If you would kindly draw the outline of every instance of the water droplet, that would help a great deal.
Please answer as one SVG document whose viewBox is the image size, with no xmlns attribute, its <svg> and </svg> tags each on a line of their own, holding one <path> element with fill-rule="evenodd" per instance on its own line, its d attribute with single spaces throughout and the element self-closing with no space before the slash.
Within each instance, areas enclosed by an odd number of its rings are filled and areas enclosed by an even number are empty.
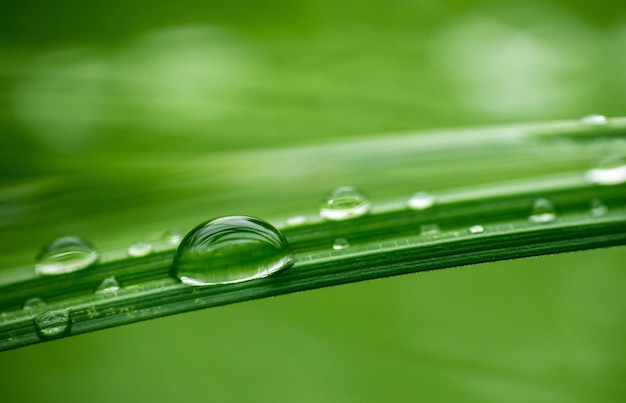
<svg viewBox="0 0 626 403">
<path fill-rule="evenodd" d="M 553 203 L 549 200 L 544 198 L 540 198 L 534 201 L 533 208 L 531 215 L 529 216 L 529 220 L 534 223 L 547 223 L 555 220 L 556 216 L 555 209 Z"/>
<path fill-rule="evenodd" d="M 152 245 L 150 243 L 146 242 L 136 242 L 128 248 L 128 255 L 132 257 L 140 257 L 145 256 L 151 253 L 153 249 Z"/>
<path fill-rule="evenodd" d="M 32 309 L 37 309 L 42 307 L 46 305 L 45 300 L 44 302 L 41 298 L 35 297 L 27 300 L 24 304 L 23 309 L 29 310 Z"/>
<path fill-rule="evenodd" d="M 427 192 L 422 191 L 414 194 L 407 202 L 408 207 L 415 210 L 421 210 L 429 208 L 433 206 L 436 203 L 437 197 Z"/>
<path fill-rule="evenodd" d="M 182 230 L 175 228 L 168 230 L 164 232 L 162 236 L 162 240 L 166 243 L 174 246 L 178 246 L 181 242 L 184 236 L 184 234 Z"/>
<path fill-rule="evenodd" d="M 358 217 L 367 213 L 370 208 L 370 203 L 367 197 L 360 191 L 352 187 L 344 186 L 336 189 L 331 192 L 320 210 L 320 217 L 331 220 L 343 220 Z"/>
<path fill-rule="evenodd" d="M 348 241 L 344 238 L 337 238 L 333 244 L 333 249 L 336 250 L 340 250 L 346 248 L 350 246 Z"/>
<path fill-rule="evenodd" d="M 485 229 L 484 228 L 483 226 L 479 225 L 475 225 L 469 228 L 469 232 L 472 234 L 476 234 L 483 233 Z"/>
<path fill-rule="evenodd" d="M 50 311 L 37 316 L 34 320 L 34 323 L 36 327 L 36 331 L 40 338 L 46 339 L 59 337 L 69 333 L 71 326 L 71 318 L 69 309 L 64 310 Z"/>
<path fill-rule="evenodd" d="M 603 204 L 601 200 L 597 199 L 592 199 L 590 205 L 590 214 L 595 217 L 599 217 L 605 215 L 608 211 L 608 207 L 604 204 Z"/>
<path fill-rule="evenodd" d="M 616 157 L 609 157 L 600 161 L 596 168 L 586 171 L 585 178 L 588 182 L 599 185 L 616 185 L 626 183 L 626 163 L 622 158 Z"/>
<path fill-rule="evenodd" d="M 294 261 L 284 236 L 275 228 L 261 219 L 245 216 L 229 216 L 212 220 L 198 226 L 185 236 L 176 253 L 173 266 L 176 276 L 184 283 L 190 285 L 208 285 L 234 283 L 266 277 L 273 273 L 291 266 Z"/>
<path fill-rule="evenodd" d="M 86 241 L 78 237 L 70 236 L 59 238 L 44 247 L 39 253 L 36 258 L 35 273 L 42 275 L 54 275 L 72 272 L 86 268 L 95 262 L 99 257 L 93 246 Z"/>
<path fill-rule="evenodd" d="M 114 276 L 110 276 L 112 277 L 105 278 L 97 288 L 96 291 L 97 294 L 102 294 L 113 293 L 118 292 L 120 288 L 119 284 Z"/>
<path fill-rule="evenodd" d="M 598 114 L 592 114 L 582 118 L 581 120 L 584 124 L 593 125 L 603 125 L 607 123 L 607 119 L 605 116 Z"/>
<path fill-rule="evenodd" d="M 304 224 L 306 221 L 306 217 L 304 216 L 295 216 L 287 219 L 286 224 L 289 226 L 296 226 Z"/>
<path fill-rule="evenodd" d="M 425 224 L 420 227 L 420 231 L 421 235 L 435 235 L 440 233 L 441 232 L 439 226 L 436 224 Z"/>
</svg>

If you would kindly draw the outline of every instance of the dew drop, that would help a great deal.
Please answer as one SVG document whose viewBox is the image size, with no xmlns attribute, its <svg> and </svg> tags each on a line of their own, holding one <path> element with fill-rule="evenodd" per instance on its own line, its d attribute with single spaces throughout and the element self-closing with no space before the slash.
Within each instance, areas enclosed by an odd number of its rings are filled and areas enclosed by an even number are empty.
<svg viewBox="0 0 626 403">
<path fill-rule="evenodd" d="M 333 245 L 333 249 L 335 250 L 339 250 L 347 248 L 350 246 L 348 241 L 344 238 L 338 238 L 334 241 Z"/>
<path fill-rule="evenodd" d="M 118 292 L 120 288 L 119 284 L 114 276 L 110 276 L 112 277 L 105 278 L 96 289 L 96 294 L 105 294 Z"/>
<path fill-rule="evenodd" d="M 50 311 L 37 316 L 34 320 L 37 333 L 40 338 L 47 339 L 59 337 L 69 333 L 71 326 L 71 317 L 69 309 L 64 310 Z"/>
<path fill-rule="evenodd" d="M 143 242 L 137 242 L 132 245 L 128 248 L 128 255 L 132 257 L 140 257 L 145 256 L 149 254 L 154 250 L 152 246 L 149 242 L 145 242 L 141 241 Z"/>
<path fill-rule="evenodd" d="M 608 212 L 608 208 L 601 200 L 597 199 L 592 199 L 590 205 L 590 212 L 591 216 L 595 217 L 599 217 L 604 215 Z"/>
<path fill-rule="evenodd" d="M 167 230 L 163 233 L 162 237 L 162 241 L 173 246 L 178 246 L 181 242 L 184 236 L 184 232 L 179 229 L 175 228 Z"/>
<path fill-rule="evenodd" d="M 367 197 L 360 191 L 352 187 L 346 186 L 334 189 L 329 195 L 327 199 L 323 204 L 320 210 L 320 217 L 330 220 L 342 220 L 349 219 L 361 216 L 367 213 L 370 208 L 370 203 Z"/>
<path fill-rule="evenodd" d="M 208 285 L 234 283 L 266 277 L 277 271 L 290 267 L 294 261 L 284 236 L 275 228 L 263 220 L 247 216 L 228 216 L 215 219 L 199 225 L 187 234 L 179 246 L 174 259 L 173 269 L 177 277 L 186 285 Z"/>
<path fill-rule="evenodd" d="M 592 114 L 586 116 L 581 119 L 582 123 L 589 125 L 603 125 L 607 123 L 607 119 L 605 116 L 598 114 Z"/>
<path fill-rule="evenodd" d="M 36 257 L 35 272 L 40 275 L 54 275 L 72 272 L 83 269 L 96 262 L 99 256 L 92 245 L 79 237 L 69 236 L 59 238 L 44 247 Z"/>
<path fill-rule="evenodd" d="M 46 305 L 45 301 L 40 298 L 36 297 L 27 300 L 24 304 L 23 309 L 28 310 L 37 309 L 42 307 Z"/>
<path fill-rule="evenodd" d="M 626 183 L 626 163 L 622 158 L 616 157 L 609 157 L 600 161 L 596 167 L 586 172 L 585 179 L 590 183 L 601 185 L 616 185 Z"/>
<path fill-rule="evenodd" d="M 420 231 L 421 235 L 435 235 L 440 233 L 441 232 L 439 226 L 436 224 L 425 224 L 420 227 Z"/>
<path fill-rule="evenodd" d="M 547 223 L 555 220 L 556 216 L 555 209 L 553 203 L 549 200 L 544 198 L 536 199 L 533 205 L 533 209 L 531 215 L 529 216 L 529 220 L 534 223 Z"/>
<path fill-rule="evenodd" d="M 469 228 L 469 232 L 472 234 L 476 234 L 483 233 L 485 229 L 484 228 L 483 226 L 479 225 L 475 225 Z"/>
<path fill-rule="evenodd" d="M 429 208 L 433 206 L 436 202 L 437 198 L 433 194 L 426 192 L 422 191 L 414 194 L 407 202 L 408 207 L 415 210 L 421 210 Z"/>
</svg>

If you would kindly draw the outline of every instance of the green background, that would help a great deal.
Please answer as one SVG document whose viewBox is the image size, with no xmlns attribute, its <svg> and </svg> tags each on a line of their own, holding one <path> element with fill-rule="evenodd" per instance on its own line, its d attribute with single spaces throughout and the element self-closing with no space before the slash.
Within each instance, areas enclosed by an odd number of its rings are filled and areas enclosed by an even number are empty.
<svg viewBox="0 0 626 403">
<path fill-rule="evenodd" d="M 345 167 L 323 160 L 305 160 L 317 176 L 297 176 L 304 164 L 296 150 L 350 138 L 355 142 L 386 133 L 501 123 L 576 118 L 592 113 L 623 116 L 626 101 L 626 7 L 620 2 L 436 2 L 274 1 L 158 2 L 150 4 L 5 1 L 0 7 L 0 261 L 0 275 L 31 265 L 37 249 L 58 235 L 80 234 L 104 249 L 123 247 L 137 240 L 154 239 L 171 226 L 187 229 L 206 219 L 225 214 L 247 214 L 270 218 L 313 211 L 325 192 L 342 183 L 361 186 L 377 201 L 406 195 L 389 176 L 404 184 L 407 173 Z M 626 293 L 626 249 L 617 248 L 418 274 L 320 290 L 189 313 L 47 343 L 0 354 L 0 400 L 8 402 L 91 401 L 257 401 L 261 402 L 468 401 L 622 402 L 626 400 Z M 428 183 L 427 168 L 413 172 L 416 190 Z M 453 165 L 446 181 L 430 183 L 433 190 L 456 185 Z"/>
</svg>

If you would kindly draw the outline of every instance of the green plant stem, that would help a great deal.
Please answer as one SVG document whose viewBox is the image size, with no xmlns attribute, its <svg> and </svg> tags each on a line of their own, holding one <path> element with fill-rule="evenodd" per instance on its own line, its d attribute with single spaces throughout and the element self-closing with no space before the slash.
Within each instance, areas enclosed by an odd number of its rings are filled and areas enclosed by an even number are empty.
<svg viewBox="0 0 626 403">
<path fill-rule="evenodd" d="M 84 270 L 59 276 L 37 277 L 0 287 L 0 306 L 3 312 L 0 324 L 0 351 L 45 341 L 38 336 L 34 320 L 41 313 L 56 309 L 69 309 L 71 313 L 71 330 L 67 336 L 182 312 L 323 287 L 409 273 L 515 258 L 621 245 L 626 245 L 626 185 L 600 186 L 586 183 L 581 175 L 561 175 L 556 177 L 453 191 L 441 194 L 437 205 L 423 210 L 410 210 L 401 201 L 375 206 L 371 214 L 344 221 L 325 221 L 311 215 L 303 225 L 290 227 L 283 224 L 281 228 L 292 248 L 296 262 L 294 266 L 267 278 L 235 284 L 203 287 L 185 286 L 170 274 L 174 250 L 161 250 L 145 257 L 108 259 Z M 556 219 L 542 224 L 529 221 L 533 203 L 539 197 L 550 199 L 556 205 Z M 94 291 L 103 279 L 114 275 L 122 286 L 118 292 L 97 295 Z M 22 309 L 25 299 L 39 297 L 47 302 L 46 306 L 28 310 Z M 600 215 L 593 215 L 591 205 L 593 199 L 601 200 L 608 210 Z M 333 251 L 332 244 L 340 236 L 350 241 L 350 247 Z M 438 232 L 422 234 L 420 228 L 436 223 Z M 470 234 L 469 226 L 481 224 L 485 232 Z"/>
</svg>

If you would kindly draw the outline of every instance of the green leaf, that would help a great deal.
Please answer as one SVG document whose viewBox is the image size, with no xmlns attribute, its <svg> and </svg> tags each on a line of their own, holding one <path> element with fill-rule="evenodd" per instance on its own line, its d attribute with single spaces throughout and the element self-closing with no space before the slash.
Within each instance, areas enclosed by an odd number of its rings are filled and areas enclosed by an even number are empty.
<svg viewBox="0 0 626 403">
<path fill-rule="evenodd" d="M 522 257 L 613 246 L 626 244 L 626 178 L 620 178 L 626 119 L 614 119 L 600 127 L 578 122 L 564 122 L 475 130 L 463 130 L 427 135 L 402 135 L 288 149 L 255 151 L 213 156 L 211 163 L 222 168 L 224 187 L 235 185 L 245 196 L 232 213 L 255 209 L 254 192 L 283 188 L 277 195 L 284 199 L 290 193 L 300 203 L 301 223 L 294 225 L 287 210 L 277 215 L 277 208 L 285 208 L 289 202 L 272 206 L 276 226 L 281 229 L 291 247 L 296 263 L 290 268 L 269 277 L 235 284 L 200 287 L 185 286 L 172 275 L 173 248 L 165 242 L 152 241 L 154 252 L 146 256 L 130 257 L 123 248 L 104 250 L 98 263 L 85 269 L 57 276 L 35 276 L 30 266 L 5 271 L 0 286 L 0 349 L 9 349 L 52 339 L 197 309 L 388 276 Z M 370 189 L 388 196 L 385 200 L 371 199 L 372 209 L 367 215 L 339 221 L 324 220 L 316 214 L 315 205 L 304 206 L 299 196 L 308 194 L 305 168 L 311 167 L 301 161 L 316 161 L 325 170 L 340 174 L 357 169 Z M 436 198 L 435 205 L 421 209 L 411 208 L 407 202 L 412 193 L 428 189 Z M 102 282 L 114 278 L 121 288 L 104 293 L 95 292 Z M 614 165 L 593 172 L 596 160 L 611 156 Z M 535 211 L 539 199 L 555 207 L 547 213 Z M 26 300 L 37 298 L 47 303 L 23 309 Z M 614 175 L 614 181 L 603 182 L 592 175 L 596 173 Z M 294 177 L 299 187 L 285 191 L 284 181 Z M 342 248 L 332 248 L 337 239 L 346 241 Z M 404 198 L 390 197 L 404 190 Z M 47 334 L 41 330 L 47 326 L 55 331 Z M 187 160 L 188 166 L 205 162 Z M 414 176 L 421 185 L 409 180 Z"/>
</svg>

